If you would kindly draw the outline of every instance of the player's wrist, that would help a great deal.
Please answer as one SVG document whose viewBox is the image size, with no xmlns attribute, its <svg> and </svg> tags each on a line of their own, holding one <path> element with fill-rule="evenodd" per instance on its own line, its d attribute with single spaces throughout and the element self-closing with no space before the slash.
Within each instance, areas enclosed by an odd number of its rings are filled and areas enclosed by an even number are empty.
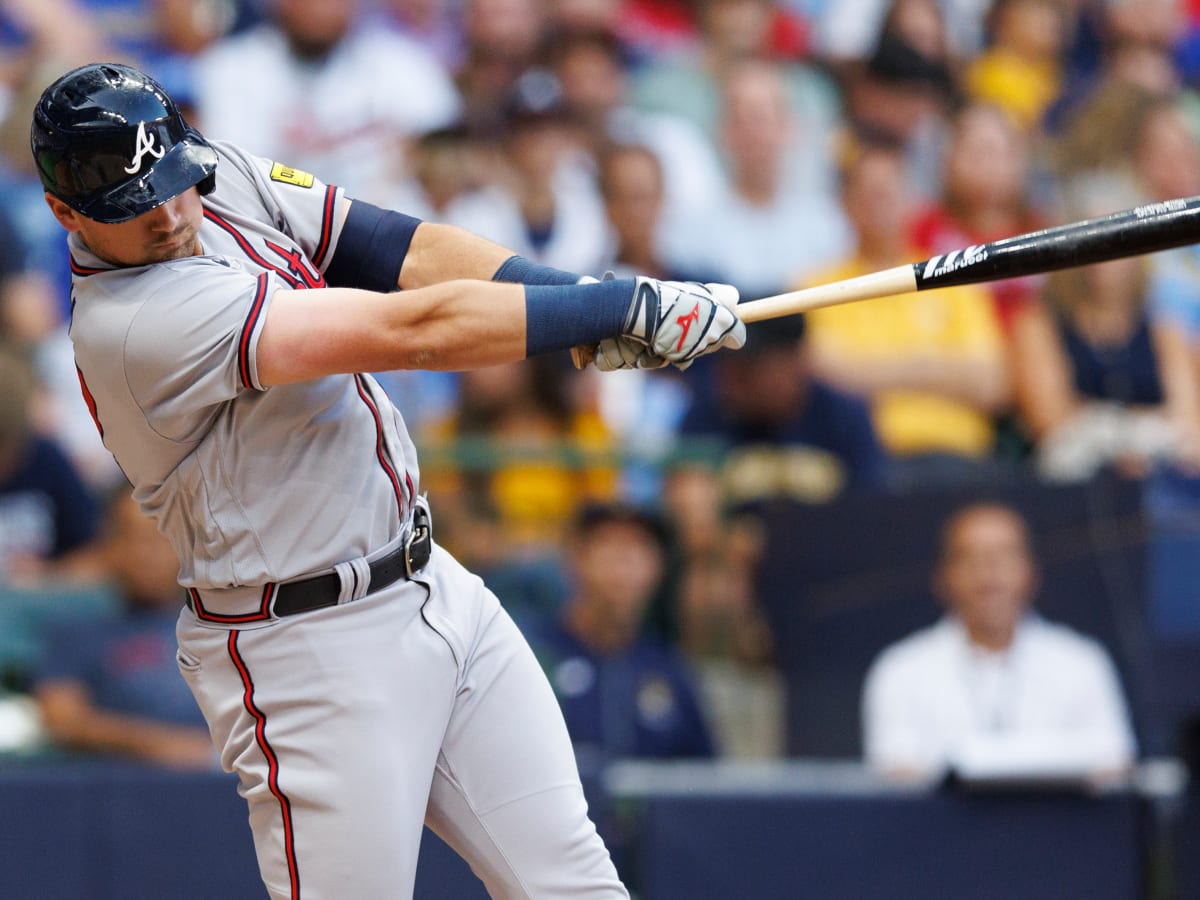
<svg viewBox="0 0 1200 900">
<path fill-rule="evenodd" d="M 551 267 L 535 263 L 518 255 L 513 255 L 506 260 L 491 277 L 493 281 L 516 283 L 528 285 L 573 285 L 581 280 L 579 275 Z"/>
<path fill-rule="evenodd" d="M 629 312 L 634 290 L 634 282 L 632 278 L 579 284 L 549 286 L 528 284 L 525 288 L 526 308 L 526 356 L 586 345 L 590 346 L 621 333 Z"/>
</svg>

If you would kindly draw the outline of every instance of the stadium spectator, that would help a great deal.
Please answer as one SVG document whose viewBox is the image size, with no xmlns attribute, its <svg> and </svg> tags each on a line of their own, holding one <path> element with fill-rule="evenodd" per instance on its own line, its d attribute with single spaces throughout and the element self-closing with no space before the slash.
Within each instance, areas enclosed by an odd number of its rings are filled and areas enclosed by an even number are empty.
<svg viewBox="0 0 1200 900">
<path fill-rule="evenodd" d="M 466 50 L 466 41 L 457 2 L 452 3 L 447 0 L 381 0 L 377 7 L 383 23 L 429 49 L 447 71 L 454 73 L 463 62 Z"/>
<path fill-rule="evenodd" d="M 553 69 L 562 87 L 564 102 L 592 157 L 598 159 L 610 143 L 639 145 L 651 150 L 660 164 L 660 192 L 661 217 L 656 218 L 655 245 L 671 242 L 679 230 L 680 224 L 703 213 L 704 207 L 721 188 L 724 176 L 720 160 L 709 138 L 694 123 L 677 114 L 639 109 L 628 102 L 628 79 L 620 44 L 611 35 L 595 32 L 571 32 L 555 41 L 552 52 Z"/>
<path fill-rule="evenodd" d="M 784 72 L 775 62 L 752 60 L 729 65 L 721 85 L 720 138 L 729 168 L 729 182 L 702 214 L 681 225 L 677 240 L 671 243 L 676 267 L 693 270 L 708 269 L 739 287 L 743 300 L 777 293 L 831 258 L 836 258 L 848 249 L 850 237 L 845 220 L 832 194 L 816 189 L 791 166 L 790 150 L 801 126 L 788 102 Z"/>
<path fill-rule="evenodd" d="M 1152 322 L 1147 311 L 1148 267 L 1144 259 L 1130 258 L 1056 273 L 1047 281 L 1045 313 L 1022 317 L 1015 334 L 1017 365 L 1024 367 L 1018 393 L 1019 414 L 1036 442 L 1038 471 L 1045 477 L 1063 480 L 1083 479 L 1110 465 L 1131 476 L 1145 476 L 1156 462 L 1176 463 L 1193 472 L 1200 463 L 1200 402 L 1194 361 L 1181 334 L 1167 321 Z"/>
<path fill-rule="evenodd" d="M 876 43 L 865 64 L 845 68 L 841 80 L 848 124 L 854 129 L 903 146 L 907 179 L 918 195 L 935 196 L 940 190 L 943 154 L 950 112 L 960 95 L 956 68 L 947 56 L 943 22 L 938 4 L 925 0 L 901 0 L 891 8 Z"/>
<path fill-rule="evenodd" d="M 993 418 L 1009 402 L 1010 384 L 1001 336 L 987 291 L 975 286 L 962 286 L 933 292 L 908 294 L 817 310 L 810 314 L 812 362 L 814 373 L 836 386 L 860 395 L 870 401 L 876 430 L 885 448 L 896 458 L 892 466 L 895 486 L 908 489 L 931 485 L 990 479 L 1000 474 L 991 457 L 995 433 Z M 846 163 L 842 202 L 857 235 L 857 250 L 840 264 L 813 279 L 813 283 L 837 280 L 895 266 L 919 258 L 907 239 L 913 207 L 899 150 L 892 145 L 863 143 Z"/>
<path fill-rule="evenodd" d="M 731 365 L 714 366 L 712 397 L 697 397 L 679 429 L 685 452 L 698 454 L 707 442 L 711 447 L 719 466 L 717 478 L 722 507 L 735 507 L 773 497 L 787 497 L 807 503 L 826 502 L 848 489 L 880 489 L 886 480 L 887 458 L 872 426 L 867 405 L 814 376 L 808 364 L 805 316 L 796 315 L 749 325 L 747 343 Z M 711 468 L 681 464 L 672 472 L 670 494 L 678 498 L 715 495 L 711 489 L 685 488 L 682 483 L 693 478 L 712 479 Z M 687 536 L 715 513 L 689 507 L 672 510 L 682 534 Z M 682 541 L 691 549 L 696 541 Z"/>
<path fill-rule="evenodd" d="M 423 46 L 391 29 L 365 27 L 360 15 L 361 0 L 270 0 L 268 20 L 245 32 L 220 40 L 195 60 L 195 85 L 198 126 L 206 132 L 249 147 L 286 165 L 317 172 L 358 196 L 375 197 L 396 180 L 405 140 L 450 123 L 460 112 L 460 100 L 446 69 Z"/>
<path fill-rule="evenodd" d="M 1061 58 L 1066 40 L 1067 14 L 1059 0 L 997 0 L 988 11 L 990 45 L 970 62 L 964 75 L 964 87 L 977 100 L 995 104 L 1006 111 L 1020 130 L 1028 135 L 1038 133 L 1047 112 L 1061 91 Z"/>
<path fill-rule="evenodd" d="M 471 202 L 457 206 L 453 223 L 504 245 L 541 264 L 570 271 L 598 274 L 604 256 L 606 239 L 603 209 L 590 163 L 575 137 L 557 78 L 547 69 L 535 68 L 522 75 L 502 106 L 504 127 L 498 138 L 500 154 L 491 185 Z"/>
<path fill-rule="evenodd" d="M 943 185 L 939 201 L 928 205 L 917 216 L 912 225 L 914 248 L 921 259 L 1045 227 L 1042 213 L 1031 203 L 1031 142 L 1000 107 L 978 102 L 964 105 L 953 117 L 943 164 Z M 991 296 L 997 318 L 1006 335 L 1011 331 L 1013 320 L 1035 299 L 1040 281 L 1034 277 L 993 282 L 985 286 Z"/>
<path fill-rule="evenodd" d="M 784 751 L 784 687 L 774 659 L 775 644 L 755 594 L 754 576 L 761 551 L 759 530 L 749 522 L 738 522 L 726 531 L 729 538 L 724 554 L 696 554 L 684 561 L 679 573 L 674 614 L 679 646 L 695 675 L 702 702 L 722 756 L 746 759 L 777 759 Z"/>
<path fill-rule="evenodd" d="M 809 190 L 826 190 L 832 178 L 830 154 L 837 123 L 839 100 L 834 82 L 817 69 L 772 48 L 773 26 L 781 9 L 769 0 L 700 0 L 693 5 L 700 40 L 685 49 L 653 58 L 636 70 L 631 83 L 632 104 L 646 110 L 680 116 L 693 122 L 716 145 L 722 144 L 725 85 L 734 70 L 751 60 L 771 60 L 777 64 L 787 116 L 799 123 L 787 147 L 786 160 L 796 181 Z"/>
<path fill-rule="evenodd" d="M 56 579 L 86 579 L 95 575 L 95 544 L 97 516 L 93 497 L 66 455 L 54 441 L 35 432 L 32 407 L 35 399 L 35 381 L 30 364 L 20 351 L 10 346 L 0 346 L 0 427 L 0 580 L 25 585 Z"/>
<path fill-rule="evenodd" d="M 581 764 L 619 758 L 709 757 L 715 749 L 695 692 L 691 674 L 678 653 L 643 631 L 642 625 L 648 606 L 663 580 L 668 541 L 661 521 L 643 510 L 619 505 L 591 505 L 582 510 L 570 539 L 566 557 L 572 593 L 558 619 L 530 629 L 529 637 L 557 695 Z"/>
<path fill-rule="evenodd" d="M 691 373 L 683 377 L 675 368 L 648 370 L 626 370 L 590 379 L 588 388 L 594 392 L 596 408 L 629 458 L 623 472 L 622 496 L 635 501 L 655 502 L 661 487 L 661 462 L 675 437 L 692 395 Z M 645 146 L 616 144 L 603 148 L 598 159 L 598 182 L 611 235 L 610 255 L 600 268 L 620 276 L 647 275 L 672 280 L 715 281 L 703 273 L 677 271 L 667 262 L 658 240 L 664 192 L 664 171 L 658 157 Z"/>
<path fill-rule="evenodd" d="M 455 81 L 462 98 L 464 122 L 473 133 L 486 134 L 500 131 L 504 125 L 504 112 L 520 76 L 538 63 L 543 45 L 547 23 L 538 0 L 464 0 L 461 13 L 466 45 L 465 59 L 454 73 Z"/>
<path fill-rule="evenodd" d="M 885 0 L 827 0 L 821 4 L 816 27 L 816 52 L 827 64 L 840 68 L 859 63 L 869 57 L 877 45 L 879 37 L 897 17 L 903 17 L 912 24 L 908 30 L 912 33 L 919 29 L 925 35 L 937 34 L 938 50 L 957 60 L 967 59 L 977 54 L 983 45 L 986 15 L 991 5 L 988 0 L 946 0 L 937 4 L 936 17 L 946 21 L 935 30 L 928 28 L 931 4 L 925 0 L 917 4 Z"/>
<path fill-rule="evenodd" d="M 47 733 L 58 746 L 77 752 L 106 754 L 178 768 L 216 769 L 216 755 L 202 717 L 178 669 L 188 661 L 176 658 L 175 624 L 184 598 L 176 581 L 179 565 L 170 545 L 151 520 L 143 515 L 125 487 L 114 492 L 106 509 L 103 547 L 106 575 L 123 600 L 124 612 L 111 618 L 66 619 L 52 626 L 47 636 L 44 660 L 35 675 L 34 693 Z"/>
<path fill-rule="evenodd" d="M 564 530 L 584 501 L 612 498 L 616 486 L 616 474 L 605 455 L 613 450 L 610 435 L 599 417 L 576 396 L 581 380 L 565 357 L 544 356 L 512 364 L 465 372 L 460 375 L 460 402 L 448 419 L 434 423 L 420 438 L 427 454 L 422 469 L 423 483 L 438 499 L 440 540 L 457 551 L 456 535 L 469 528 L 482 496 L 498 517 L 507 552 L 516 560 L 538 559 L 554 554 Z"/>
<path fill-rule="evenodd" d="M 862 702 L 865 756 L 869 765 L 895 776 L 937 776 L 950 769 L 973 775 L 1116 776 L 1134 762 L 1135 746 L 1118 676 L 1105 650 L 1093 640 L 1038 616 L 1031 608 L 1039 583 L 1025 522 L 1013 508 L 995 503 L 972 503 L 954 512 L 945 523 L 933 590 L 947 610 L 944 619 L 883 650 L 872 665 L 866 679 Z"/>
</svg>

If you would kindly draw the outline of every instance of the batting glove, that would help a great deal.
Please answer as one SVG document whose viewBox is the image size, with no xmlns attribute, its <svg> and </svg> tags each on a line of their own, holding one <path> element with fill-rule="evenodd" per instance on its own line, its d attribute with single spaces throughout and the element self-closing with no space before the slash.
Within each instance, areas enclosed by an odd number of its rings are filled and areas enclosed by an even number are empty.
<svg viewBox="0 0 1200 900">
<path fill-rule="evenodd" d="M 598 345 L 587 347 L 577 347 L 572 350 L 572 356 L 577 368 L 584 368 L 593 361 L 600 371 L 612 371 L 624 369 L 651 368 L 660 368 L 669 364 L 667 360 L 654 357 L 644 343 L 625 336 L 601 340 Z M 616 279 L 613 271 L 606 271 L 600 280 L 590 276 L 582 276 L 577 283 L 583 284 Z"/>
<path fill-rule="evenodd" d="M 604 339 L 595 348 L 593 357 L 596 367 L 602 371 L 612 371 L 620 369 L 645 369 L 660 368 L 669 364 L 668 360 L 653 355 L 649 348 L 642 342 L 630 337 L 620 336 L 620 337 Z"/>
<path fill-rule="evenodd" d="M 728 284 L 663 281 L 639 276 L 636 280 L 634 295 L 621 337 L 643 346 L 648 353 L 636 359 L 637 367 L 647 368 L 670 362 L 683 371 L 696 358 L 724 347 L 735 349 L 742 347 L 746 338 L 745 326 L 735 311 L 739 296 L 736 288 Z"/>
</svg>

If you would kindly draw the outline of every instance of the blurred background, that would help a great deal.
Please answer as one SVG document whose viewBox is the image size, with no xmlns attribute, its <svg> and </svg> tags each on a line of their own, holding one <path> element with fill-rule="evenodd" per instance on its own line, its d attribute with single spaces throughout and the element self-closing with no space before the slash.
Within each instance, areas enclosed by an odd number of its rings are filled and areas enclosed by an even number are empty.
<svg viewBox="0 0 1200 900">
<path fill-rule="evenodd" d="M 746 349 L 701 360 L 686 372 L 576 372 L 565 353 L 477 373 L 378 373 L 418 441 L 440 541 L 488 581 L 531 640 L 562 703 L 597 822 L 639 898 L 1200 898 L 1200 249 L 1192 247 L 1058 274 L 865 302 L 753 325 Z M 733 282 L 746 300 L 896 265 L 1024 231 L 1200 191 L 1200 3 L 1186 0 L 2 0 L 0 13 L 0 535 L 0 896 L 30 899 L 261 897 L 243 805 L 217 767 L 201 719 L 176 669 L 173 626 L 180 604 L 171 549 L 137 513 L 81 397 L 67 333 L 71 301 L 63 235 L 45 206 L 27 147 L 32 102 L 61 70 L 95 59 L 130 59 L 164 82 L 201 130 L 345 187 L 350 196 L 475 231 L 544 264 L 578 272 Z M 427 834 L 417 897 L 483 897 L 463 865 Z"/>
</svg>

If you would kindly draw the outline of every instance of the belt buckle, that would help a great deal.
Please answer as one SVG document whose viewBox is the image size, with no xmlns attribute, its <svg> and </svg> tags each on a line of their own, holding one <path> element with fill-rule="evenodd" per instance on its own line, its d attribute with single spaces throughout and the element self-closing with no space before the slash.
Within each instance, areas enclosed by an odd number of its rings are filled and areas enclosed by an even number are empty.
<svg viewBox="0 0 1200 900">
<path fill-rule="evenodd" d="M 430 554 L 431 530 L 431 513 L 425 495 L 420 495 L 415 500 L 410 531 L 403 544 L 405 571 L 410 578 L 428 562 Z M 414 560 L 414 551 L 420 556 Z"/>
</svg>

